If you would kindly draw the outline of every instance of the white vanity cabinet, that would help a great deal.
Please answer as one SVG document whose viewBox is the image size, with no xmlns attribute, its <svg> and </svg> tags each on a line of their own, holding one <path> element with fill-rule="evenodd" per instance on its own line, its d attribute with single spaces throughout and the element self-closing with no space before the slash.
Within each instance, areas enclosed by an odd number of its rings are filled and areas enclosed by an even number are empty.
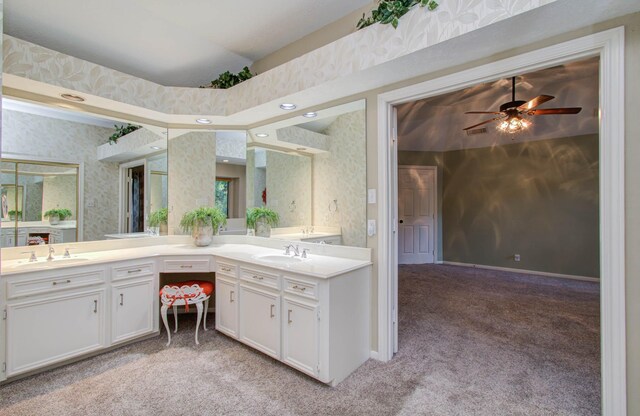
<svg viewBox="0 0 640 416">
<path fill-rule="evenodd" d="M 115 344 L 139 337 L 153 332 L 158 329 L 158 320 L 156 311 L 158 310 L 158 281 L 155 277 L 155 268 L 153 262 L 136 262 L 121 264 L 111 267 L 111 278 L 112 282 L 111 295 L 111 342 Z"/>
<path fill-rule="evenodd" d="M 7 337 L 6 360 L 6 376 L 9 377 L 85 354 L 106 347 L 106 330 L 107 290 L 105 284 L 105 274 L 102 268 L 92 269 L 73 269 L 73 273 L 65 273 L 61 271 L 34 273 L 16 278 L 11 277 L 7 279 L 6 330 Z"/>
<path fill-rule="evenodd" d="M 230 263 L 218 261 L 216 265 L 215 292 L 215 304 L 216 308 L 215 319 L 215 325 L 217 330 L 233 338 L 238 338 L 238 303 L 239 285 L 237 279 L 237 266 Z"/>
<path fill-rule="evenodd" d="M 370 357 L 370 266 L 365 267 L 330 278 L 319 278 L 286 272 L 266 267 L 219 259 L 216 271 L 216 329 L 323 382 L 335 385 L 341 381 Z"/>
</svg>

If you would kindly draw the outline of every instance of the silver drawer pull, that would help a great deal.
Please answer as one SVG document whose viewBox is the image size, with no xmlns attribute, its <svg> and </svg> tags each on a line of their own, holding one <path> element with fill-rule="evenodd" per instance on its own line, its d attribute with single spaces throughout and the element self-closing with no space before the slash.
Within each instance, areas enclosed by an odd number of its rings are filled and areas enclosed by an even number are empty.
<svg viewBox="0 0 640 416">
<path fill-rule="evenodd" d="M 71 283 L 71 280 L 68 279 L 64 281 L 54 281 L 53 280 L 52 285 L 56 286 L 54 285 L 63 284 L 67 284 Z"/>
<path fill-rule="evenodd" d="M 142 271 L 141 269 L 137 269 L 133 270 L 129 270 L 126 272 L 130 274 L 133 273 L 138 273 Z"/>
<path fill-rule="evenodd" d="M 264 278 L 265 277 L 255 275 L 251 276 L 254 278 L 252 279 L 263 280 Z"/>
<path fill-rule="evenodd" d="M 270 305 L 270 317 L 273 318 L 275 317 L 275 311 L 274 313 L 275 305 L 271 304 L 273 305 Z"/>
<path fill-rule="evenodd" d="M 230 291 L 230 303 L 233 303 L 234 301 L 233 294 L 234 296 L 234 291 Z"/>
<path fill-rule="evenodd" d="M 124 298 L 123 300 L 124 296 L 121 292 L 120 297 L 120 306 L 123 306 Z"/>
<path fill-rule="evenodd" d="M 289 309 L 288 312 L 288 322 L 289 324 L 293 322 L 291 318 L 292 312 L 293 311 Z"/>
<path fill-rule="evenodd" d="M 93 312 L 96 313 L 98 312 L 98 300 L 94 300 L 94 308 Z"/>
<path fill-rule="evenodd" d="M 294 284 L 293 289 L 295 289 L 301 291 L 305 291 L 306 289 L 306 287 L 302 287 L 295 285 Z"/>
<path fill-rule="evenodd" d="M 229 268 L 224 267 L 220 267 L 221 270 L 227 272 L 231 272 L 231 269 Z"/>
<path fill-rule="evenodd" d="M 183 269 L 187 268 L 191 268 L 194 266 L 192 265 L 182 265 L 179 267 Z"/>
</svg>

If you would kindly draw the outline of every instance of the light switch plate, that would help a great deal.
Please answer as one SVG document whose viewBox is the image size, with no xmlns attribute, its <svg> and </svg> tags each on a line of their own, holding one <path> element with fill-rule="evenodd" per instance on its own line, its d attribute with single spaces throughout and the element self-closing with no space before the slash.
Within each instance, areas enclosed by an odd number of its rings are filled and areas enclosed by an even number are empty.
<svg viewBox="0 0 640 416">
<path fill-rule="evenodd" d="M 370 219 L 368 220 L 367 221 L 367 233 L 370 238 L 376 234 L 376 221 L 371 219 Z"/>
<path fill-rule="evenodd" d="M 369 204 L 375 204 L 376 202 L 376 189 L 368 189 L 367 198 L 368 205 Z"/>
</svg>

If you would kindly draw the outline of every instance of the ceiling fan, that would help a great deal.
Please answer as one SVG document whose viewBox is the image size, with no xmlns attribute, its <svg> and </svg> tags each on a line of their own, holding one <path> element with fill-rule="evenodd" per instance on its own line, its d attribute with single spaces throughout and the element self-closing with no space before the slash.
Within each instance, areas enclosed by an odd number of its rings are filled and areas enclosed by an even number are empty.
<svg viewBox="0 0 640 416">
<path fill-rule="evenodd" d="M 492 114 L 496 116 L 490 119 L 463 129 L 466 131 L 494 121 L 499 121 L 498 129 L 504 132 L 511 133 L 515 133 L 524 130 L 530 126 L 531 122 L 523 117 L 525 114 L 529 116 L 544 115 L 569 114 L 576 114 L 581 111 L 581 107 L 552 108 L 546 109 L 536 109 L 540 105 L 555 98 L 555 97 L 547 95 L 540 95 L 529 101 L 515 100 L 515 84 L 516 78 L 512 76 L 512 94 L 511 101 L 500 105 L 500 112 L 482 111 L 473 111 L 465 112 L 465 114 Z"/>
</svg>

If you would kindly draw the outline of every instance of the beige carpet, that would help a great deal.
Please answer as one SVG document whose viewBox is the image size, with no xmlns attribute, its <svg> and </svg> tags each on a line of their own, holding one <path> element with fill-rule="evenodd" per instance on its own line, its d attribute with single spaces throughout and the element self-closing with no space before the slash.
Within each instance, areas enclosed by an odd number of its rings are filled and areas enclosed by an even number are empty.
<svg viewBox="0 0 640 416">
<path fill-rule="evenodd" d="M 327 387 L 255 351 L 212 330 L 202 334 L 200 347 L 193 344 L 193 318 L 181 317 L 181 329 L 168 349 L 164 347 L 165 336 L 141 342 L 89 359 L 0 387 L 0 415 L 397 415 L 597 415 L 600 411 L 599 334 L 599 288 L 597 284 L 447 266 L 402 266 L 400 285 L 400 351 L 392 361 L 385 363 L 370 360 L 336 388 Z"/>
</svg>

